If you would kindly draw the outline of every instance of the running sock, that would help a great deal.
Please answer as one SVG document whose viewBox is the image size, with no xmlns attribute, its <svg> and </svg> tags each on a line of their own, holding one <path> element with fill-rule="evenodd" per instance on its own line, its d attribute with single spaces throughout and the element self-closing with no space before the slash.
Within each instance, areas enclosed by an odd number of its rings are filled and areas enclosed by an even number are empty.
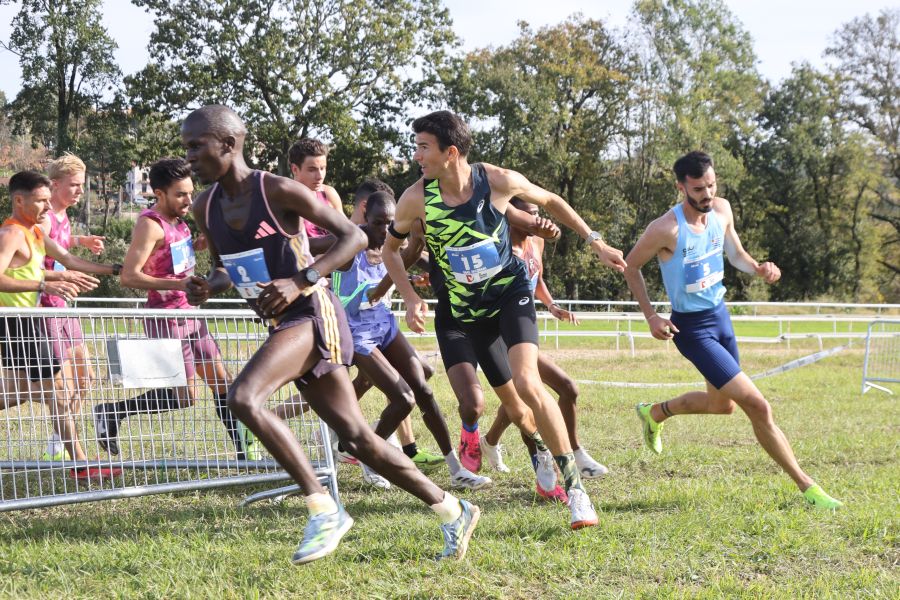
<svg viewBox="0 0 900 600">
<path fill-rule="evenodd" d="M 458 499 L 448 492 L 444 492 L 444 498 L 440 503 L 429 506 L 438 516 L 441 520 L 442 524 L 448 524 L 454 522 L 461 516 L 462 508 Z"/>
<path fill-rule="evenodd" d="M 472 425 L 467 425 L 464 421 L 462 424 L 462 428 L 466 431 L 470 433 L 474 433 L 478 431 L 478 423 L 477 421 Z"/>
<path fill-rule="evenodd" d="M 303 497 L 309 512 L 310 517 L 314 517 L 320 514 L 332 514 L 338 511 L 337 505 L 332 497 L 326 493 L 316 493 Z"/>
<path fill-rule="evenodd" d="M 449 471 L 452 476 L 459 472 L 462 468 L 455 450 L 451 450 L 451 452 L 444 456 Z"/>
<path fill-rule="evenodd" d="M 54 456 L 66 450 L 59 435 L 55 432 L 53 432 L 48 442 L 47 452 L 50 456 Z"/>
<path fill-rule="evenodd" d="M 227 405 L 227 392 L 215 395 L 215 408 L 217 414 L 224 426 L 236 449 L 239 454 L 243 455 L 247 449 L 243 447 L 238 428 L 238 422 L 234 417 Z M 240 460 L 245 457 L 239 456 Z"/>
<path fill-rule="evenodd" d="M 663 413 L 666 417 L 673 417 L 674 415 L 669 408 L 668 403 L 669 405 L 669 401 L 664 401 L 666 402 L 661 403 L 660 406 Z"/>
<path fill-rule="evenodd" d="M 585 492 L 585 490 L 582 484 L 578 468 L 573 453 L 569 453 L 554 457 L 563 479 L 564 483 L 564 487 L 567 492 L 574 488 Z"/>
<path fill-rule="evenodd" d="M 175 388 L 156 388 L 130 399 L 112 404 L 113 412 L 119 422 L 130 415 L 160 413 L 181 408 Z"/>
<path fill-rule="evenodd" d="M 402 446 L 402 450 L 407 457 L 412 458 L 418 453 L 417 442 L 413 442 Z"/>
<path fill-rule="evenodd" d="M 533 441 L 538 452 L 543 452 L 548 450 L 548 449 L 538 431 L 536 431 L 531 434 L 526 434 L 526 436 Z"/>
</svg>

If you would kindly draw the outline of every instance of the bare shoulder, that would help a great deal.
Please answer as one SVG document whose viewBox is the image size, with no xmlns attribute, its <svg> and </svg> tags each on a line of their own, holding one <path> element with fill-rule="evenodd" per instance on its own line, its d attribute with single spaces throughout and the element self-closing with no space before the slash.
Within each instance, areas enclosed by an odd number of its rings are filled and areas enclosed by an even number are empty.
<svg viewBox="0 0 900 600">
<path fill-rule="evenodd" d="M 402 201 L 409 202 L 413 202 L 417 200 L 424 200 L 424 177 L 420 177 L 417 181 L 405 189 L 399 198 L 398 203 Z"/>
<path fill-rule="evenodd" d="M 678 222 L 673 210 L 670 210 L 665 213 L 650 223 L 646 229 L 643 237 L 647 238 L 655 242 L 658 247 L 672 247 L 677 240 L 678 232 Z"/>
<path fill-rule="evenodd" d="M 324 185 L 323 189 L 329 202 L 336 208 L 342 208 L 342 201 L 340 195 L 334 187 L 328 185 Z"/>
<path fill-rule="evenodd" d="M 298 198 L 302 198 L 308 202 L 313 202 L 315 199 L 314 193 L 304 185 L 290 178 L 285 177 L 269 173 L 265 173 L 263 184 L 266 195 L 270 201 L 278 202 Z"/>
<path fill-rule="evenodd" d="M 513 170 L 493 165 L 489 163 L 482 163 L 490 185 L 492 189 L 504 189 L 508 187 L 518 178 L 523 177 L 519 173 Z"/>
<path fill-rule="evenodd" d="M 728 200 L 717 196 L 713 201 L 712 206 L 716 214 L 724 219 L 727 224 L 733 221 L 733 215 L 732 208 Z"/>
<path fill-rule="evenodd" d="M 197 221 L 202 220 L 205 225 L 206 213 L 206 207 L 210 200 L 214 187 L 214 184 L 199 193 L 193 200 L 192 205 L 192 211 L 196 222 Z"/>
<path fill-rule="evenodd" d="M 24 238 L 24 232 L 20 227 L 12 225 L 0 227 L 0 238 L 5 246 L 7 244 L 20 243 Z"/>
</svg>

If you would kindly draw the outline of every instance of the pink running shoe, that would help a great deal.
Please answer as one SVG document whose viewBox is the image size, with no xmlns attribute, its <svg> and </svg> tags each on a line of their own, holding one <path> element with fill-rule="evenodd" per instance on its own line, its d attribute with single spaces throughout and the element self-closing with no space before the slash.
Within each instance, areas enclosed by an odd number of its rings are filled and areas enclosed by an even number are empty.
<svg viewBox="0 0 900 600">
<path fill-rule="evenodd" d="M 463 467 L 473 473 L 477 473 L 481 469 L 482 458 L 480 444 L 480 437 L 478 432 L 469 432 L 462 428 L 461 431 L 459 451 L 458 452 L 460 461 Z"/>
<path fill-rule="evenodd" d="M 563 504 L 568 503 L 568 496 L 565 490 L 558 484 L 551 492 L 544 491 L 539 484 L 536 484 L 536 490 L 539 496 L 549 501 L 555 501 Z"/>
</svg>

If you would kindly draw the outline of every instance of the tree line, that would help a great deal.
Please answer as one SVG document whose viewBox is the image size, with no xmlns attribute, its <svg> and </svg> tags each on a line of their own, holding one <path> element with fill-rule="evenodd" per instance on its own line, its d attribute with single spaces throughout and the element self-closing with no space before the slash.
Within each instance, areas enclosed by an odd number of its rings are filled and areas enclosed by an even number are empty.
<svg viewBox="0 0 900 600">
<path fill-rule="evenodd" d="M 602 21 L 574 15 L 556 25 L 535 29 L 521 22 L 518 37 L 508 44 L 463 53 L 441 0 L 320 0 L 298 3 L 287 0 L 132 0 L 154 19 L 149 62 L 140 72 L 124 77 L 114 59 L 115 42 L 101 24 L 102 0 L 0 0 L 21 6 L 9 40 L 0 40 L 0 47 L 19 56 L 24 84 L 14 99 L 0 98 L 0 173 L 39 164 L 41 156 L 73 151 L 83 158 L 96 179 L 111 190 L 122 184 L 129 166 L 180 153 L 177 119 L 200 104 L 223 103 L 235 108 L 251 126 L 246 159 L 253 166 L 288 175 L 287 148 L 300 136 L 320 137 L 332 145 L 328 180 L 346 199 L 365 176 L 379 176 L 399 191 L 419 177 L 411 158 L 410 121 L 428 110 L 447 107 L 467 118 L 476 140 L 471 158 L 511 167 L 565 198 L 614 245 L 627 251 L 649 222 L 677 201 L 670 165 L 685 151 L 702 148 L 714 157 L 722 195 L 731 201 L 743 242 L 754 256 L 777 262 L 786 276 L 772 287 L 731 271 L 727 281 L 733 299 L 900 302 L 900 9 L 856 17 L 833 33 L 822 69 L 800 62 L 782 82 L 769 82 L 759 72 L 751 36 L 722 0 L 636 0 L 627 27 L 616 31 Z M 629 298 L 624 281 L 593 263 L 576 236 L 568 233 L 546 251 L 546 276 L 558 295 L 573 298 Z M 656 269 L 645 269 L 652 297 L 664 296 Z"/>
</svg>

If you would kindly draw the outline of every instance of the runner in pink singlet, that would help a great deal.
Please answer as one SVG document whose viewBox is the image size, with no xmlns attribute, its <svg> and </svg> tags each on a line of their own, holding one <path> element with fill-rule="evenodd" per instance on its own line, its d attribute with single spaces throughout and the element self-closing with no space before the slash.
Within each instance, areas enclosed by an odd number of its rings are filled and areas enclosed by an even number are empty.
<svg viewBox="0 0 900 600">
<path fill-rule="evenodd" d="M 303 138 L 294 143 L 289 151 L 289 158 L 293 179 L 303 184 L 316 194 L 317 200 L 339 211 L 343 211 L 340 197 L 334 188 L 323 183 L 327 170 L 327 160 L 328 148 L 319 140 L 308 138 Z M 330 232 L 306 220 L 304 225 L 308 238 L 315 238 L 327 236 Z M 312 254 L 318 254 L 315 250 Z"/>
</svg>

